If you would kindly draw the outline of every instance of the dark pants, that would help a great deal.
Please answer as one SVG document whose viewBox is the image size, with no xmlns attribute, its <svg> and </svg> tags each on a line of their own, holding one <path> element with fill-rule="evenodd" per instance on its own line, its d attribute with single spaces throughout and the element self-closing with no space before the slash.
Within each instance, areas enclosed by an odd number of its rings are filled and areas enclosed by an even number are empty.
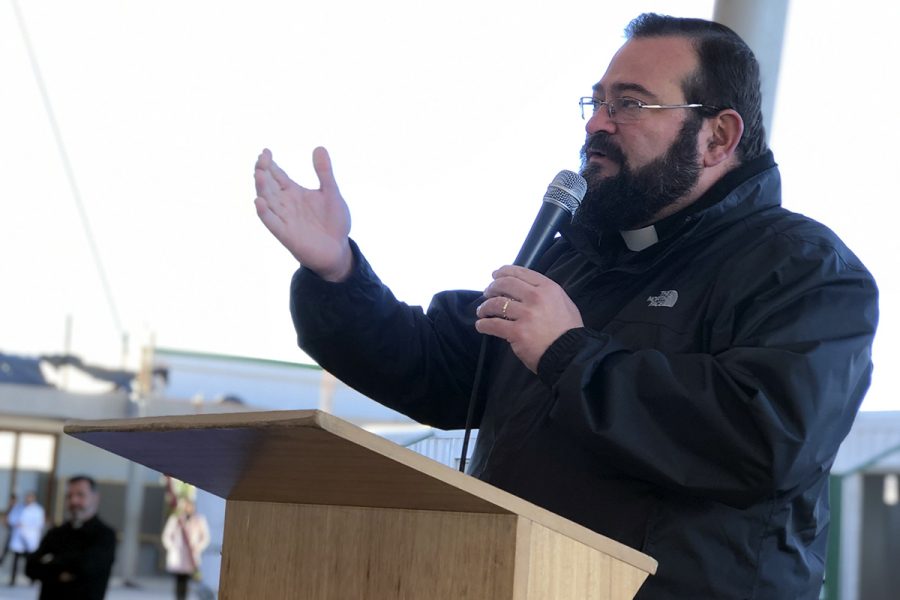
<svg viewBox="0 0 900 600">
<path fill-rule="evenodd" d="M 17 553 L 13 553 L 13 559 L 12 568 L 10 576 L 10 580 L 9 585 L 14 587 L 17 574 L 19 561 L 21 557 L 24 566 L 27 555 L 26 553 Z"/>
<path fill-rule="evenodd" d="M 4 562 L 9 550 L 10 540 L 11 542 L 12 533 L 11 529 L 8 529 L 5 540 L 2 550 L 2 554 L 0 554 L 0 566 Z"/>
<path fill-rule="evenodd" d="M 185 574 L 175 574 L 175 594 L 176 600 L 187 600 L 188 583 L 191 578 L 191 575 Z"/>
</svg>

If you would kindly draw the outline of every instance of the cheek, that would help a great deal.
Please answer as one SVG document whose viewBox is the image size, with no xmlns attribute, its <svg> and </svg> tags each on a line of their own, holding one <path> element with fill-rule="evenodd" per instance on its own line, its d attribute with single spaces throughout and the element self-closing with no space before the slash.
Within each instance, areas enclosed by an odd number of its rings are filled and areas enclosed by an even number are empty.
<svg viewBox="0 0 900 600">
<path fill-rule="evenodd" d="M 677 130 L 673 132 L 659 131 L 628 132 L 631 135 L 623 135 L 620 144 L 626 158 L 626 164 L 632 170 L 642 167 L 665 155 L 677 137 Z"/>
<path fill-rule="evenodd" d="M 651 144 L 646 140 L 637 140 L 632 142 L 623 142 L 621 146 L 626 159 L 625 165 L 632 171 L 646 165 L 656 157 L 657 153 Z"/>
</svg>

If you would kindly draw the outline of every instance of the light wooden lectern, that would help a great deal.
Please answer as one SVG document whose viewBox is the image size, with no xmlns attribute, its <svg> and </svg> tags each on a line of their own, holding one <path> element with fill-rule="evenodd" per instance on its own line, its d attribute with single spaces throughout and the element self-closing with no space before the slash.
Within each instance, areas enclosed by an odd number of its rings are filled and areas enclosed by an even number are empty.
<svg viewBox="0 0 900 600">
<path fill-rule="evenodd" d="M 70 422 L 64 432 L 89 443 L 182 480 L 227 500 L 219 598 L 227 599 L 282 598 L 461 600 L 631 599 L 656 565 L 656 560 L 525 501 L 320 411 L 305 410 Z"/>
</svg>

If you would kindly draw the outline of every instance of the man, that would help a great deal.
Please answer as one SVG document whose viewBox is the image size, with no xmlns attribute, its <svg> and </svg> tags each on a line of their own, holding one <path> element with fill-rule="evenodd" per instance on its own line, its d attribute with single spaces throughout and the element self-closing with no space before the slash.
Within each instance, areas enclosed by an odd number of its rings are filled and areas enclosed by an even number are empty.
<svg viewBox="0 0 900 600">
<path fill-rule="evenodd" d="M 26 573 L 31 579 L 42 581 L 40 600 L 64 599 L 81 600 L 99 600 L 104 598 L 115 554 L 116 536 L 114 530 L 102 522 L 97 516 L 100 498 L 95 481 L 86 475 L 76 475 L 67 481 L 65 504 L 69 520 L 62 525 L 49 530 L 37 549 L 28 559 Z"/>
<path fill-rule="evenodd" d="M 13 554 L 12 569 L 10 575 L 9 586 L 15 586 L 20 560 L 24 561 L 27 555 L 35 550 L 42 535 L 45 522 L 45 513 L 43 507 L 38 503 L 34 492 L 27 492 L 24 502 L 17 511 L 15 507 L 10 511 L 9 522 L 10 530 L 9 549 Z"/>
<path fill-rule="evenodd" d="M 0 552 L 0 565 L 4 562 L 9 550 L 9 546 L 12 535 L 12 527 L 11 523 L 17 519 L 22 506 L 18 501 L 18 496 L 14 493 L 10 493 L 9 500 L 6 508 L 3 512 L 2 520 L 3 524 L 7 529 L 7 532 L 3 546 L 2 552 Z"/>
<path fill-rule="evenodd" d="M 300 345 L 326 369 L 369 396 L 420 421 L 444 428 L 463 427 L 482 333 L 499 339 L 488 355 L 471 474 L 655 557 L 660 568 L 641 588 L 638 598 L 817 599 L 823 577 L 828 521 L 827 476 L 839 445 L 847 433 L 872 375 L 870 353 L 877 319 L 877 292 L 874 281 L 855 256 L 826 227 L 781 208 L 779 171 L 766 145 L 761 116 L 758 65 L 747 45 L 727 27 L 705 21 L 647 14 L 636 18 L 627 29 L 628 38 L 582 105 L 587 119 L 582 171 L 589 190 L 573 221 L 533 270 L 502 266 L 484 293 L 447 292 L 437 295 L 426 313 L 398 302 L 376 276 L 349 235 L 350 219 L 323 148 L 312 154 L 321 189 L 309 191 L 290 180 L 265 150 L 256 165 L 257 211 L 263 222 L 302 265 L 292 281 L 292 313 Z"/>
</svg>

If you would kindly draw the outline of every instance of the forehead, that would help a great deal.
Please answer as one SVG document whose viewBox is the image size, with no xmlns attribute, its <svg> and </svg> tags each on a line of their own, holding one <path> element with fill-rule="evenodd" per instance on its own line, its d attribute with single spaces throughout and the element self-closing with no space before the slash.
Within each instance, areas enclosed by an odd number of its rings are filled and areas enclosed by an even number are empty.
<svg viewBox="0 0 900 600">
<path fill-rule="evenodd" d="M 594 85 L 594 90 L 601 95 L 617 96 L 622 94 L 635 93 L 640 94 L 642 99 L 671 103 L 686 100 L 683 96 L 682 81 L 697 68 L 698 58 L 690 40 L 684 37 L 664 37 L 634 38 L 625 43 L 614 56 L 601 80 Z"/>
<path fill-rule="evenodd" d="M 71 494 L 87 494 L 91 493 L 90 486 L 88 482 L 83 480 L 79 480 L 68 485 L 67 492 Z"/>
</svg>

